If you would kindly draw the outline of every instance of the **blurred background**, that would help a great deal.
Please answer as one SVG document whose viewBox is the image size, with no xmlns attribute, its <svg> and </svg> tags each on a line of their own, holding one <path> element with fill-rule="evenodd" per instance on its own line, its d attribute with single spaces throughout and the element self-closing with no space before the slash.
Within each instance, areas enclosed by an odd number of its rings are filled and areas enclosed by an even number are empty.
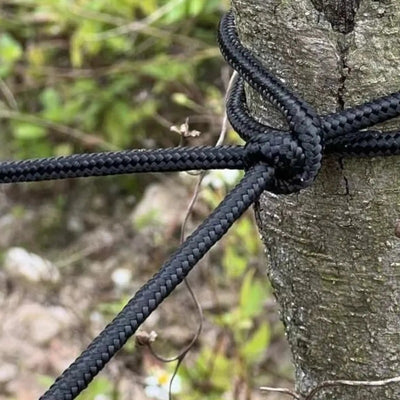
<svg viewBox="0 0 400 400">
<path fill-rule="evenodd" d="M 223 61 L 216 44 L 216 31 L 220 15 L 230 7 L 226 0 L 0 0 L 0 155 L 3 160 L 133 148 L 150 148 L 188 145 L 215 144 L 223 128 L 224 99 L 232 72 Z M 0 186 L 0 399 L 35 400 L 58 374 L 64 370 L 179 244 L 182 228 L 186 236 L 204 219 L 241 177 L 241 172 L 220 171 L 208 173 L 201 182 L 198 173 L 149 174 Z M 203 330 L 178 369 L 171 391 L 173 399 L 277 399 L 283 397 L 261 392 L 259 386 L 291 386 L 292 370 L 281 324 L 266 274 L 266 260 L 251 209 L 205 258 L 191 275 L 189 280 L 202 308 L 203 317 L 184 284 L 154 313 L 141 330 L 140 341 L 132 339 L 79 399 L 84 400 L 169 399 L 169 382 L 177 363 L 164 361 L 183 352 L 201 326 Z M 240 143 L 237 136 L 228 127 L 225 143 Z M 189 204 L 197 193 L 197 202 L 188 210 Z"/>
</svg>

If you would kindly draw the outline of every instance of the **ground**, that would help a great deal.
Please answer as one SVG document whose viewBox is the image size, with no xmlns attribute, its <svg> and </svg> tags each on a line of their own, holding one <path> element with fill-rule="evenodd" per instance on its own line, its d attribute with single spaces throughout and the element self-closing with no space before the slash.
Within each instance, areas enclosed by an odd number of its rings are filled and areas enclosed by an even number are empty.
<svg viewBox="0 0 400 400">
<path fill-rule="evenodd" d="M 0 194 L 0 217 L 2 261 L 0 269 L 0 318 L 2 322 L 0 332 L 0 399 L 36 400 L 54 377 L 67 367 L 131 296 L 157 269 L 178 244 L 180 229 L 197 177 L 171 174 L 158 177 L 147 177 L 139 183 L 143 190 L 143 196 L 131 194 L 126 188 L 127 179 L 103 178 L 34 184 L 2 186 Z M 222 353 L 229 359 L 236 350 L 230 333 L 214 323 L 215 317 L 231 310 L 238 300 L 237 286 L 228 286 L 221 269 L 221 254 L 225 245 L 222 241 L 192 274 L 190 280 L 202 306 L 205 317 L 203 333 L 185 361 L 187 368 L 195 364 L 203 348 L 209 348 Z M 87 399 L 146 399 L 149 390 L 149 378 L 171 369 L 155 359 L 146 347 L 133 348 L 133 341 L 108 366 L 95 387 L 88 392 Z M 197 328 L 198 320 L 195 306 L 183 285 L 149 318 L 142 330 L 147 332 L 156 331 L 158 336 L 154 345 L 158 353 L 171 356 L 188 344 Z M 249 390 L 239 379 L 232 379 L 232 390 L 223 397 L 229 399 L 244 399 L 246 390 L 251 399 L 278 399 L 261 393 L 257 388 L 261 385 L 290 386 L 291 371 L 287 347 L 280 334 L 281 330 L 274 299 L 270 296 L 263 305 L 263 318 L 267 318 L 274 332 L 272 342 L 257 365 L 257 384 Z M 208 214 L 210 208 L 200 194 L 200 200 L 194 208 L 187 230 L 189 231 Z M 193 389 L 207 393 L 207 388 L 200 388 L 184 375 L 183 385 L 189 392 Z M 261 270 L 266 262 L 261 251 L 255 262 Z M 168 380 L 169 374 L 160 380 Z"/>
</svg>

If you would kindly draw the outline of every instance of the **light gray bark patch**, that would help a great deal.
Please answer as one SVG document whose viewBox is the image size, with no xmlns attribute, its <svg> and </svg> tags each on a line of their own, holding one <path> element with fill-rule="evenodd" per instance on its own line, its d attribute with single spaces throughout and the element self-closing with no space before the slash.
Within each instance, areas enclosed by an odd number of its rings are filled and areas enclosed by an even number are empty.
<svg viewBox="0 0 400 400">
<path fill-rule="evenodd" d="M 400 216 L 400 181 L 398 168 L 400 157 L 364 159 L 327 157 L 323 161 L 323 168 L 313 187 L 298 194 L 283 197 L 265 193 L 257 207 L 257 219 L 268 253 L 268 270 L 279 303 L 296 370 L 296 389 L 304 395 L 321 382 L 328 379 L 372 380 L 389 378 L 400 375 L 400 240 L 395 234 L 396 223 Z M 233 0 L 241 38 L 244 44 L 253 51 L 268 69 L 304 98 L 322 114 L 361 103 L 400 89 L 400 1 L 384 1 L 362 0 L 356 14 L 353 31 L 346 35 L 334 30 L 329 21 L 317 11 L 311 0 Z M 316 400 L 399 400 L 400 384 L 382 388 L 355 388 L 341 387 L 331 392 L 322 392 Z M 248 105 L 255 117 L 275 127 L 286 127 L 285 119 L 258 94 L 248 89 Z M 384 124 L 387 129 L 399 129 L 400 123 L 398 119 Z"/>
<path fill-rule="evenodd" d="M 325 15 L 326 19 L 331 23 L 333 30 L 337 31 L 341 33 L 346 34 L 352 32 L 354 28 L 355 22 L 355 17 L 358 9 L 360 5 L 361 0 L 311 0 L 317 10 Z"/>
</svg>

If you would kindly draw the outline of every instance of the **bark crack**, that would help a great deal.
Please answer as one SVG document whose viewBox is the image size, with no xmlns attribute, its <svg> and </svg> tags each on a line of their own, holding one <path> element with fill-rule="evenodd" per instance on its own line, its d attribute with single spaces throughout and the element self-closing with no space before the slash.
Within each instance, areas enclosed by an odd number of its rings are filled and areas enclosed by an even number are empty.
<svg viewBox="0 0 400 400">
<path fill-rule="evenodd" d="M 349 44 L 347 38 L 343 36 L 339 39 L 338 43 L 339 59 L 339 85 L 337 93 L 337 99 L 339 110 L 343 110 L 345 107 L 345 100 L 344 95 L 346 92 L 346 81 L 351 71 L 349 66 L 347 64 L 347 58 L 349 51 Z"/>
<path fill-rule="evenodd" d="M 345 169 L 344 165 L 343 160 L 342 158 L 339 158 L 338 163 L 339 161 L 339 166 L 342 173 L 345 189 L 345 196 L 349 196 L 350 194 L 349 182 L 348 179 L 345 174 Z"/>
<path fill-rule="evenodd" d="M 354 30 L 355 22 L 355 17 L 358 10 L 360 6 L 361 0 L 311 0 L 313 4 L 317 11 L 321 12 L 325 17 L 331 24 L 334 31 L 337 31 L 343 34 L 348 34 Z"/>
</svg>

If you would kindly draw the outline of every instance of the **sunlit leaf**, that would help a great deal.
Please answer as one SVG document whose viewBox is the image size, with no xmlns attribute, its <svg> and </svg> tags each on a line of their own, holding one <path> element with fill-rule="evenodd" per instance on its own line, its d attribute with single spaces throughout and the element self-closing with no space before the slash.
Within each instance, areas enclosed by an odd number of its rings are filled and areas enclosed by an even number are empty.
<svg viewBox="0 0 400 400">
<path fill-rule="evenodd" d="M 269 345 L 270 341 L 270 330 L 268 324 L 264 322 L 256 331 L 246 343 L 242 349 L 242 353 L 247 362 L 253 362 L 260 358 L 265 352 Z"/>
<path fill-rule="evenodd" d="M 0 34 L 0 59 L 2 63 L 12 64 L 21 58 L 23 53 L 22 48 L 18 41 L 15 40 L 11 35 L 7 33 L 2 33 L 4 34 Z"/>
<path fill-rule="evenodd" d="M 266 297 L 268 293 L 267 289 L 259 282 L 254 279 L 254 272 L 250 271 L 246 275 L 243 281 L 240 293 L 240 311 L 244 317 L 253 317 L 261 313 L 263 304 Z"/>
<path fill-rule="evenodd" d="M 225 270 L 229 277 L 236 278 L 242 276 L 246 269 L 248 262 L 246 258 L 242 256 L 237 252 L 233 246 L 228 246 L 225 251 L 223 257 L 223 265 Z"/>
<path fill-rule="evenodd" d="M 39 139 L 45 137 L 47 132 L 46 128 L 28 123 L 24 123 L 20 122 L 22 123 L 15 123 L 14 126 L 13 134 L 15 138 L 22 140 L 32 140 Z"/>
</svg>

